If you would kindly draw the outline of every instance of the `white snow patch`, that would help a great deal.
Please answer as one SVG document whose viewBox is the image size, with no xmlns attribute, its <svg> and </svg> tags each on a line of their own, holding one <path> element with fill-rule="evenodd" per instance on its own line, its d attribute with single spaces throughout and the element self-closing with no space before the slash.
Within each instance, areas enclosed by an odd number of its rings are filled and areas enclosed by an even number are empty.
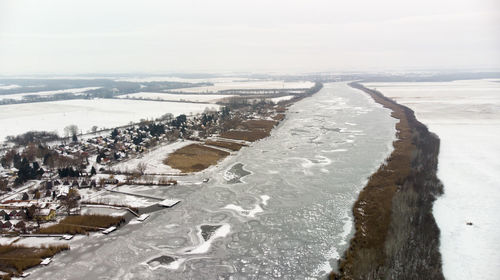
<svg viewBox="0 0 500 280">
<path fill-rule="evenodd" d="M 254 218 L 256 214 L 263 212 L 263 210 L 261 206 L 259 205 L 255 205 L 253 209 L 249 210 L 247 210 L 240 206 L 234 204 L 230 204 L 226 206 L 223 208 L 233 210 L 237 212 L 242 216 L 251 217 L 249 218 Z"/>
<path fill-rule="evenodd" d="M 261 195 L 260 197 L 262 201 L 262 203 L 265 207 L 266 206 L 268 201 L 271 197 L 267 195 Z"/>
<path fill-rule="evenodd" d="M 211 246 L 215 239 L 220 238 L 222 238 L 226 236 L 230 233 L 230 225 L 228 224 L 224 224 L 216 230 L 213 234 L 207 241 L 203 242 L 199 245 L 193 249 L 185 253 L 188 254 L 202 254 L 208 252 Z M 203 240 L 203 238 L 200 239 Z"/>
<path fill-rule="evenodd" d="M 0 90 L 7 90 L 11 89 L 20 88 L 21 86 L 14 84 L 9 85 L 5 85 L 1 84 L 0 86 Z M 0 100 L 1 98 L 2 94 L 1 96 L 0 94 Z"/>
</svg>

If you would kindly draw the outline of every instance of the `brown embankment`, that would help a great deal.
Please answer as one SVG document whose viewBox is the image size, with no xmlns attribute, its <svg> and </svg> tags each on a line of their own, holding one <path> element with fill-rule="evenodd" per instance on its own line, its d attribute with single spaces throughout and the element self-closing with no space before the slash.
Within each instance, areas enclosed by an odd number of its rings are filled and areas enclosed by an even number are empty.
<svg viewBox="0 0 500 280">
<path fill-rule="evenodd" d="M 368 89 L 357 83 L 350 83 L 351 87 L 362 90 L 371 96 L 375 101 L 392 110 L 392 116 L 400 121 L 396 124 L 397 140 L 393 142 L 394 150 L 384 164 L 372 175 L 353 206 L 353 213 L 355 225 L 355 232 L 349 247 L 339 262 L 339 272 L 331 272 L 330 279 L 443 279 L 439 246 L 439 231 L 432 214 L 432 205 L 436 196 L 442 193 L 442 185 L 436 176 L 440 138 L 428 131 L 427 127 L 416 119 L 412 110 L 395 102 L 376 91 Z"/>
</svg>

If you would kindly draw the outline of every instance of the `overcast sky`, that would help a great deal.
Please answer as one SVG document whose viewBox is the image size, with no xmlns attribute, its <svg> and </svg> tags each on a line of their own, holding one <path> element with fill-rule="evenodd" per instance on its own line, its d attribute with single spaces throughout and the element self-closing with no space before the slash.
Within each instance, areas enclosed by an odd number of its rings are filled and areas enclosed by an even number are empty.
<svg viewBox="0 0 500 280">
<path fill-rule="evenodd" d="M 323 0 L 294 1 L 290 0 L 209 0 L 192 1 L 182 0 L 149 1 L 107 0 L 43 0 L 0 0 L 0 74 L 70 73 L 108 73 L 147 72 L 151 73 L 186 72 L 285 72 L 409 70 L 424 69 L 500 69 L 500 0 L 364 0 Z"/>
</svg>

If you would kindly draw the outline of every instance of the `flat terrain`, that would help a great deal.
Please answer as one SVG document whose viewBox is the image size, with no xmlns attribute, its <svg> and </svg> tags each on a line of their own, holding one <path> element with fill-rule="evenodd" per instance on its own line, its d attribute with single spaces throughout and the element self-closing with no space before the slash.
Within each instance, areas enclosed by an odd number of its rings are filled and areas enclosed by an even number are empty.
<svg viewBox="0 0 500 280">
<path fill-rule="evenodd" d="M 199 94 L 174 94 L 162 92 L 140 92 L 136 93 L 128 94 L 117 96 L 117 98 L 142 99 L 146 99 L 168 101 L 177 101 L 198 102 L 215 103 L 225 98 L 229 98 L 233 96 L 233 95 Z"/>
<path fill-rule="evenodd" d="M 222 90 L 239 89 L 282 89 L 305 88 L 309 88 L 314 86 L 314 83 L 309 81 L 299 82 L 272 81 L 271 81 L 242 81 L 220 82 L 215 82 L 213 86 L 194 87 L 190 88 L 178 89 L 172 90 L 179 92 L 188 92 L 205 93 L 207 92 L 216 93 Z"/>
<path fill-rule="evenodd" d="M 224 158 L 230 154 L 224 151 L 209 147 L 199 144 L 191 144 L 177 150 L 171 154 L 165 159 L 164 163 L 172 167 L 173 168 L 181 170 L 183 172 L 195 172 L 203 170 L 210 166 L 216 164 L 220 160 Z"/>
<path fill-rule="evenodd" d="M 182 114 L 198 113 L 202 112 L 208 107 L 218 108 L 219 106 L 214 104 L 212 105 L 188 103 L 143 101 L 137 100 L 107 99 L 95 99 L 91 100 L 72 100 L 23 104 L 2 105 L 0 109 L 0 141 L 3 141 L 6 136 L 20 134 L 32 130 L 57 131 L 62 137 L 64 134 L 64 127 L 72 124 L 77 125 L 81 132 L 89 132 L 94 125 L 100 128 L 110 128 L 125 125 L 131 122 L 137 122 L 143 119 L 148 119 L 157 118 L 167 113 L 171 113 L 175 116 Z"/>
<path fill-rule="evenodd" d="M 67 93 L 71 93 L 76 95 L 80 94 L 84 94 L 84 92 L 97 89 L 101 88 L 99 87 L 83 87 L 81 88 L 71 88 L 59 90 L 46 91 L 30 92 L 25 93 L 7 94 L 0 95 L 0 101 L 3 100 L 9 99 L 16 100 L 21 100 L 24 98 L 32 96 L 39 97 L 45 97 L 58 94 Z M 5 87 L 4 87 L 4 89 L 10 89 Z M 0 87 L 1 90 L 3 88 L 1 87 Z"/>
<path fill-rule="evenodd" d="M 264 138 L 269 136 L 273 128 L 277 123 L 276 121 L 266 120 L 250 120 L 242 123 L 241 125 L 241 129 L 230 130 L 225 132 L 221 134 L 221 137 L 231 139 L 237 140 L 241 140 L 253 142 Z"/>
</svg>

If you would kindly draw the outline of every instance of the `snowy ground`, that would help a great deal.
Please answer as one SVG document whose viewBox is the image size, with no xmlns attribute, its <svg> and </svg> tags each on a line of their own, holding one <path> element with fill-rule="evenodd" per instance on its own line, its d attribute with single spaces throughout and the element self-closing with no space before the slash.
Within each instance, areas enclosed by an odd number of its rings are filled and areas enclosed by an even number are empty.
<svg viewBox="0 0 500 280">
<path fill-rule="evenodd" d="M 127 205 L 133 207 L 147 207 L 159 202 L 159 201 L 154 199 L 125 194 L 119 193 L 109 192 L 105 192 L 100 195 L 90 199 L 91 202 L 106 203 L 110 204 Z M 88 213 L 95 213 L 120 216 L 125 212 L 123 212 L 112 210 L 105 211 L 107 210 L 103 208 L 97 208 L 99 209 L 88 210 Z"/>
<path fill-rule="evenodd" d="M 428 126 L 432 132 L 436 133 L 441 139 L 438 176 L 444 184 L 444 195 L 435 202 L 434 214 L 441 232 L 441 251 L 443 259 L 443 271 L 446 279 L 500 279 L 500 244 L 498 240 L 500 233 L 500 203 L 500 172 L 500 96 L 500 83 L 490 80 L 470 80 L 465 81 L 426 83 L 371 83 L 365 85 L 371 88 L 376 88 L 384 94 L 411 108 L 416 112 L 417 118 Z M 465 225 L 471 221 L 472 226 Z"/>
<path fill-rule="evenodd" d="M 225 82 L 242 81 L 248 81 L 248 78 L 229 76 L 218 77 L 204 78 L 183 78 L 171 76 L 152 76 L 150 77 L 126 77 L 116 78 L 115 81 L 142 82 L 173 82 L 196 83 L 202 83 L 206 82 L 217 83 Z"/>
<path fill-rule="evenodd" d="M 82 88 L 72 88 L 60 90 L 46 91 L 33 92 L 21 93 L 14 94 L 0 95 L 0 101 L 3 100 L 10 99 L 17 100 L 21 100 L 26 96 L 31 96 L 44 97 L 58 94 L 67 93 L 80 94 L 85 92 L 91 90 L 99 89 L 101 87 L 84 87 Z M 3 87 L 0 87 L 0 89 L 10 89 L 15 88 L 17 87 L 12 87 L 13 85 L 1 88 Z"/>
<path fill-rule="evenodd" d="M 186 140 L 184 141 L 179 141 L 169 144 L 165 145 L 161 145 L 141 155 L 140 157 L 121 162 L 111 167 L 112 171 L 113 170 L 124 172 L 133 172 L 136 170 L 139 163 L 143 163 L 146 164 L 145 174 L 163 174 L 180 173 L 180 171 L 169 166 L 164 164 L 163 161 L 167 156 L 169 154 L 176 150 L 193 143 L 196 143 L 193 141 Z"/>
<path fill-rule="evenodd" d="M 117 98 L 127 98 L 146 99 L 150 99 L 166 101 L 179 101 L 198 102 L 215 103 L 219 101 L 224 98 L 232 97 L 234 95 L 222 95 L 190 94 L 177 94 L 149 92 L 140 92 L 138 93 L 128 94 L 117 96 Z"/>
<path fill-rule="evenodd" d="M 21 87 L 21 86 L 14 84 L 4 85 L 6 84 L 0 84 L 0 90 L 4 90 L 13 89 Z"/>
<path fill-rule="evenodd" d="M 189 103 L 144 101 L 132 100 L 110 99 L 95 99 L 91 100 L 71 100 L 23 104 L 3 105 L 0 109 L 0 141 L 4 140 L 6 136 L 20 134 L 32 130 L 36 130 L 57 131 L 61 136 L 64 135 L 64 127 L 74 124 L 84 133 L 90 131 L 91 127 L 95 125 L 99 128 L 110 128 L 125 125 L 131 122 L 136 122 L 142 119 L 150 119 L 159 117 L 167 113 L 171 113 L 175 116 L 182 114 L 193 114 L 202 112 L 208 107 L 218 109 L 218 105 L 212 105 Z"/>
<path fill-rule="evenodd" d="M 214 83 L 214 86 L 207 86 L 189 88 L 177 89 L 171 91 L 188 92 L 194 92 L 198 93 L 211 92 L 215 93 L 221 90 L 240 89 L 281 89 L 304 88 L 309 88 L 315 85 L 310 81 L 298 82 L 274 81 L 243 81 L 221 82 Z"/>
</svg>

